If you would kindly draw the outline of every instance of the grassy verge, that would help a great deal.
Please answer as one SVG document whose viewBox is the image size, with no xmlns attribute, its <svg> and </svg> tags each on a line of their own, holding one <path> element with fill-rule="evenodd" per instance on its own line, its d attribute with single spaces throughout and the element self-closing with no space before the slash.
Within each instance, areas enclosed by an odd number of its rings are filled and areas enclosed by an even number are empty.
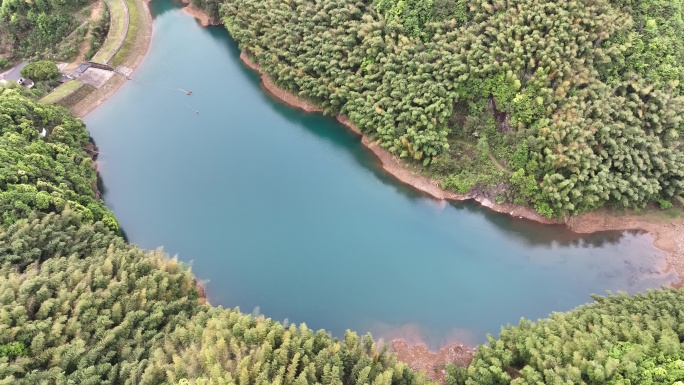
<svg viewBox="0 0 684 385">
<path fill-rule="evenodd" d="M 666 223 L 681 222 L 684 218 L 684 208 L 678 205 L 665 209 L 660 208 L 657 203 L 651 203 L 646 208 L 640 209 L 633 209 L 627 210 L 627 209 L 611 207 L 611 212 L 621 215 L 628 215 L 639 216 L 642 220 L 659 223 Z"/>
<path fill-rule="evenodd" d="M 92 85 L 82 84 L 82 86 L 70 94 L 64 97 L 56 103 L 70 109 L 82 100 L 88 95 L 96 89 Z"/>
<path fill-rule="evenodd" d="M 102 63 L 113 54 L 115 49 L 116 49 L 120 34 L 124 33 L 125 23 L 125 11 L 122 4 L 119 0 L 113 0 L 109 1 L 104 1 L 109 10 L 111 16 L 110 29 L 106 39 L 101 48 L 93 57 L 91 61 Z"/>
<path fill-rule="evenodd" d="M 63 84 L 56 88 L 51 92 L 39 100 L 42 103 L 49 104 L 53 104 L 58 102 L 69 95 L 73 93 L 83 85 L 82 83 L 76 80 L 71 80 Z"/>
<path fill-rule="evenodd" d="M 110 61 L 109 64 L 116 67 L 122 64 L 128 56 L 137 38 L 141 26 L 142 20 L 140 16 L 139 2 L 135 0 L 125 0 L 128 7 L 129 15 L 129 24 L 126 36 L 119 50 Z"/>
</svg>

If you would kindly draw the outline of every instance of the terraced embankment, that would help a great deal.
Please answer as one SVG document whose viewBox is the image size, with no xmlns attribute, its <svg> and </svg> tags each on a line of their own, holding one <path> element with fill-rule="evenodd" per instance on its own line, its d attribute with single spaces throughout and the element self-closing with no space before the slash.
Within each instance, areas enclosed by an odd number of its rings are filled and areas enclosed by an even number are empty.
<svg viewBox="0 0 684 385">
<path fill-rule="evenodd" d="M 110 29 L 106 39 L 101 48 L 94 56 L 92 61 L 107 64 L 115 68 L 120 72 L 129 76 L 143 59 L 148 49 L 152 32 L 152 20 L 146 0 L 105 0 L 110 13 Z M 59 104 L 69 108 L 76 116 L 83 117 L 102 103 L 113 94 L 127 79 L 119 74 L 113 74 L 107 81 L 98 87 L 94 87 L 78 80 L 73 80 L 62 85 L 40 100 L 41 102 L 51 104 Z"/>
</svg>

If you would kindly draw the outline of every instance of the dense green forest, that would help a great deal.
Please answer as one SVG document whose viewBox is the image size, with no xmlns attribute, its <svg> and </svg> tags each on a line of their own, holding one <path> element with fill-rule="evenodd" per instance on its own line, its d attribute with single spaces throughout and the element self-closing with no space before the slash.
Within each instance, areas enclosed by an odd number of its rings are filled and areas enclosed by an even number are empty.
<svg viewBox="0 0 684 385">
<path fill-rule="evenodd" d="M 320 105 L 329 114 L 345 114 L 362 130 L 394 154 L 421 165 L 426 173 L 440 179 L 444 187 L 459 191 L 495 191 L 497 202 L 510 201 L 535 207 L 542 215 L 559 217 L 589 211 L 604 206 L 639 209 L 655 201 L 663 207 L 684 203 L 684 153 L 680 136 L 684 133 L 684 67 L 682 46 L 684 39 L 684 2 L 667 0 L 520 0 L 367 0 L 194 0 L 212 16 L 220 16 L 233 38 L 280 86 Z"/>
<path fill-rule="evenodd" d="M 548 319 L 535 323 L 522 320 L 519 326 L 503 328 L 498 340 L 490 338 L 489 347 L 481 347 L 469 369 L 450 368 L 447 382 L 451 384 L 481 385 L 500 384 L 621 384 L 625 385 L 682 384 L 684 380 L 684 322 L 684 290 L 665 289 L 634 296 L 616 295 L 607 297 L 595 297 L 596 303 L 585 305 L 566 313 L 555 313 Z"/>
<path fill-rule="evenodd" d="M 206 304 L 188 267 L 158 251 L 148 252 L 126 243 L 119 234 L 114 217 L 96 197 L 93 163 L 85 149 L 89 137 L 82 122 L 60 107 L 40 105 L 22 94 L 22 88 L 0 89 L 0 147 L 3 157 L 0 190 L 3 216 L 0 233 L 0 384 L 283 384 L 420 385 L 428 381 L 374 343 L 370 336 L 360 337 L 350 331 L 340 340 L 323 331 L 314 332 L 303 325 L 283 324 L 264 317 L 243 314 L 237 309 L 225 309 Z M 597 303 L 535 323 L 522 321 L 520 326 L 503 328 L 499 340 L 490 339 L 489 347 L 481 346 L 472 365 L 465 369 L 448 368 L 448 384 L 563 383 L 612 384 L 670 384 L 684 380 L 684 318 L 682 290 L 667 289 L 636 296 L 595 297 Z M 44 127 L 48 135 L 38 135 Z"/>
<path fill-rule="evenodd" d="M 90 15 L 89 9 L 85 8 L 92 0 L 38 0 L 34 1 L 14 0 L 1 0 L 0 5 L 0 53 L 17 58 L 29 58 L 39 56 L 50 58 L 67 59 L 75 54 L 79 40 L 87 30 L 87 26 L 77 31 L 77 27 Z M 74 38 L 65 43 L 64 39 L 70 36 Z"/>
<path fill-rule="evenodd" d="M 93 161 L 86 150 L 89 145 L 89 136 L 82 121 L 74 117 L 65 108 L 39 104 L 21 95 L 22 88 L 16 86 L 13 90 L 0 88 L 1 95 L 0 103 L 0 203 L 1 223 L 8 225 L 26 217 L 34 211 L 51 212 L 60 212 L 68 206 L 82 214 L 84 221 L 96 220 L 102 221 L 113 230 L 118 231 L 118 224 L 110 210 L 106 208 L 94 190 L 97 180 Z M 46 136 L 43 140 L 39 134 L 44 130 Z"/>
</svg>

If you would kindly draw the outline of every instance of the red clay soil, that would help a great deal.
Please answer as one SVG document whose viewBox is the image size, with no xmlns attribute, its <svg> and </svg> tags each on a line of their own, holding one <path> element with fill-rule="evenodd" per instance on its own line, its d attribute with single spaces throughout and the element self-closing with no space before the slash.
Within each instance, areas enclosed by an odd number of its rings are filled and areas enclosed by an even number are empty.
<svg viewBox="0 0 684 385">
<path fill-rule="evenodd" d="M 197 301 L 199 305 L 208 304 L 206 292 L 204 288 L 200 282 L 196 281 L 195 282 L 195 286 L 198 293 L 198 297 Z"/>
<path fill-rule="evenodd" d="M 417 371 L 424 371 L 427 377 L 442 384 L 445 384 L 446 371 L 445 366 L 451 364 L 462 367 L 469 365 L 472 360 L 476 350 L 460 344 L 453 344 L 436 352 L 430 352 L 424 344 L 410 344 L 402 339 L 394 339 L 389 344 L 389 351 L 396 353 L 398 360 L 406 363 L 413 369 Z"/>
<path fill-rule="evenodd" d="M 200 23 L 204 27 L 211 25 L 221 25 L 221 20 L 217 19 L 211 17 L 202 10 L 198 8 L 187 0 L 182 0 L 182 2 L 188 5 L 182 9 L 183 12 L 196 18 Z"/>
</svg>

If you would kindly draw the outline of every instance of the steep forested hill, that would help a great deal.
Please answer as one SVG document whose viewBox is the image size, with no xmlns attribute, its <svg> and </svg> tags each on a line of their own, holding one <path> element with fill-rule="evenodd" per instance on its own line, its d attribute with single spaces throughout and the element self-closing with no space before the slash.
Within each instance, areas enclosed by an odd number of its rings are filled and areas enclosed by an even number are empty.
<svg viewBox="0 0 684 385">
<path fill-rule="evenodd" d="M 680 136 L 684 133 L 684 86 L 682 1 L 656 0 L 484 0 L 384 0 L 368 1 L 346 0 L 196 0 L 196 4 L 223 18 L 225 26 L 243 50 L 253 57 L 278 85 L 322 106 L 328 114 L 346 114 L 358 127 L 396 155 L 422 164 L 426 172 L 440 179 L 444 187 L 464 192 L 472 189 L 502 191 L 495 199 L 530 205 L 546 216 L 577 214 L 606 206 L 639 208 L 656 201 L 663 207 L 684 202 L 684 153 Z M 507 168 L 494 167 L 490 154 Z"/>
</svg>

